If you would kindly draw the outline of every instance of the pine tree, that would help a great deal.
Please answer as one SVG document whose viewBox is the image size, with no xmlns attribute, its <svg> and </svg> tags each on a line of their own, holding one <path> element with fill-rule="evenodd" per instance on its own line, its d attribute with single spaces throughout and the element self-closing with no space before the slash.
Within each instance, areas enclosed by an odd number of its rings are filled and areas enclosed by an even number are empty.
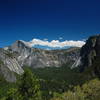
<svg viewBox="0 0 100 100">
<path fill-rule="evenodd" d="M 21 81 L 19 85 L 19 90 L 18 90 L 21 95 L 22 95 L 23 99 L 24 100 L 41 100 L 41 96 L 40 87 L 39 81 L 33 73 L 28 69 L 27 68 L 21 78 Z"/>
</svg>

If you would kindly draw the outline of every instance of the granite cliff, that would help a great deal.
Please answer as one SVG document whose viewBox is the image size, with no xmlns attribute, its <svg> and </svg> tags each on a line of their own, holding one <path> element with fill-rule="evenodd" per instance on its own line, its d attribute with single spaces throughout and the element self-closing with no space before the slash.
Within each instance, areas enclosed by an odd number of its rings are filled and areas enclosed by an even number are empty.
<svg viewBox="0 0 100 100">
<path fill-rule="evenodd" d="M 100 75 L 100 35 L 97 35 L 93 36 L 89 37 L 89 38 L 86 42 L 86 43 L 81 49 L 80 53 L 81 59 L 81 63 L 80 68 L 82 72 L 87 69 L 89 69 L 87 68 L 91 69 L 92 72 L 93 70 L 93 74 Z"/>
</svg>

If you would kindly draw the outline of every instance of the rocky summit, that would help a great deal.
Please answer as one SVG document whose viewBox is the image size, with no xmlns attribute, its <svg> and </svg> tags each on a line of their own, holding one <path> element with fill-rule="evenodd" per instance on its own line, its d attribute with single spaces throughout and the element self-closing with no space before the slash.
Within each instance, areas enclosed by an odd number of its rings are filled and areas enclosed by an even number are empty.
<svg viewBox="0 0 100 100">
<path fill-rule="evenodd" d="M 10 50 L 14 53 L 15 51 L 18 55 L 17 54 L 17 59 L 20 65 L 23 66 L 25 65 L 30 66 L 34 68 L 45 67 L 59 67 L 70 62 L 75 62 L 79 57 L 79 52 L 80 48 L 74 48 L 59 50 L 45 50 L 36 48 L 32 48 L 27 45 L 24 41 L 17 41 L 9 47 L 8 46 L 8 50 Z"/>
<path fill-rule="evenodd" d="M 96 35 L 94 36 L 89 37 L 89 38 L 86 42 L 86 44 L 82 47 L 80 52 L 81 60 L 81 66 L 80 64 L 81 71 L 83 71 L 88 68 L 91 68 L 94 73 L 96 74 L 100 73 L 100 66 L 99 68 L 100 64 L 99 61 L 100 63 L 100 35 Z"/>
<path fill-rule="evenodd" d="M 24 73 L 23 66 L 30 66 L 32 68 L 37 68 L 54 67 L 60 67 L 66 64 L 70 64 L 72 68 L 76 65 L 76 63 L 79 58 L 80 52 L 80 48 L 75 47 L 67 49 L 57 50 L 46 50 L 35 48 L 30 47 L 24 42 L 26 41 L 17 40 L 19 41 L 17 41 L 10 46 L 3 48 L 0 49 L 0 67 L 1 65 L 0 69 L 1 73 L 5 78 L 8 81 L 16 81 L 16 78 L 15 73 L 20 74 Z"/>
</svg>

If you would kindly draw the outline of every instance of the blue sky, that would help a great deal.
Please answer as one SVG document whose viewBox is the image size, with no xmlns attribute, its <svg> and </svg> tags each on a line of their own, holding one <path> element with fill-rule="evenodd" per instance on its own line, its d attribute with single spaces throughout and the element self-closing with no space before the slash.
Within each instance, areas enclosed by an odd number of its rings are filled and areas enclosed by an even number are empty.
<svg viewBox="0 0 100 100">
<path fill-rule="evenodd" d="M 17 40 L 22 40 L 29 41 L 33 39 L 34 38 L 40 39 L 44 39 L 47 38 L 49 42 L 50 41 L 55 40 L 59 40 L 59 37 L 62 37 L 63 39 L 59 41 L 72 40 L 81 40 L 85 39 L 91 35 L 100 33 L 100 8 L 99 3 L 100 5 L 100 0 L 0 0 L 0 47 L 2 47 L 10 44 Z"/>
</svg>

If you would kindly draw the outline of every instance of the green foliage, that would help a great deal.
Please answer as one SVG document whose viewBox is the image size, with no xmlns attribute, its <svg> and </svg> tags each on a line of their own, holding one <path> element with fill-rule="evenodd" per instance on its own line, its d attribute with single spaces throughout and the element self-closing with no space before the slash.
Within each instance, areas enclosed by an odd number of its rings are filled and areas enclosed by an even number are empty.
<svg viewBox="0 0 100 100">
<path fill-rule="evenodd" d="M 41 98 L 41 94 L 39 81 L 33 73 L 28 69 L 27 68 L 21 78 L 21 81 L 20 81 L 18 90 L 21 95 L 22 95 L 23 99 L 24 100 L 32 100 L 33 97 L 34 99 L 35 100 L 40 100 Z"/>
<path fill-rule="evenodd" d="M 63 66 L 65 67 L 58 68 L 54 67 L 42 69 L 34 69 L 33 72 L 28 68 L 25 68 L 25 70 L 24 74 L 20 76 L 18 81 L 15 83 L 9 83 L 5 81 L 3 77 L 0 78 L 0 100 L 98 100 L 99 97 L 100 99 L 100 80 L 96 78 L 95 79 L 86 81 L 86 78 L 88 71 L 82 74 L 79 74 L 77 70 L 71 70 L 67 67 Z M 83 84 L 83 79 L 85 83 Z M 38 78 L 36 76 L 37 74 Z M 83 77 L 84 75 L 85 77 L 85 78 Z M 80 82 L 81 80 L 82 82 Z M 71 78 L 73 79 L 70 79 Z M 78 79 L 75 79 L 76 78 Z"/>
<path fill-rule="evenodd" d="M 40 98 L 42 98 L 41 94 L 40 87 L 39 79 L 28 69 L 26 69 L 24 74 L 22 75 L 18 81 L 19 82 L 13 83 L 9 83 L 2 79 L 2 81 L 0 83 L 1 84 L 0 87 L 0 100 L 33 100 L 34 97 L 34 100 L 43 100 Z M 16 85 L 13 85 L 14 84 Z"/>
<path fill-rule="evenodd" d="M 6 81 L 2 75 L 0 75 L 0 99 L 1 100 L 1 98 L 4 98 L 2 97 L 7 96 L 7 91 L 11 88 L 17 87 L 16 86 L 16 84 L 14 83 L 10 83 Z"/>
<path fill-rule="evenodd" d="M 99 79 L 96 79 L 92 80 L 87 83 L 86 83 L 82 86 L 82 90 L 85 94 L 87 99 L 92 100 L 98 100 L 99 97 L 100 99 L 100 80 Z"/>
<path fill-rule="evenodd" d="M 81 87 L 79 86 L 74 87 L 74 89 L 70 91 L 69 89 L 67 92 L 66 92 L 61 95 L 63 96 L 56 96 L 52 99 L 50 100 L 98 100 L 100 97 L 100 80 L 99 79 L 96 79 L 92 80 L 82 85 Z"/>
<path fill-rule="evenodd" d="M 3 65 L 4 64 L 2 60 L 0 60 L 0 65 Z"/>
<path fill-rule="evenodd" d="M 18 100 L 19 98 L 17 95 L 17 89 L 15 88 L 11 88 L 7 91 L 7 95 L 6 100 L 15 100 L 13 99 Z"/>
<path fill-rule="evenodd" d="M 8 57 L 13 58 L 14 56 L 14 54 L 8 51 L 5 53 Z"/>
<path fill-rule="evenodd" d="M 75 70 L 72 70 L 69 68 L 70 64 L 66 64 L 68 65 L 65 65 L 61 67 L 53 67 L 39 68 L 33 69 L 33 73 L 41 79 L 49 81 L 52 81 L 53 83 L 53 81 L 58 83 L 58 84 L 62 83 L 60 84 L 65 83 L 67 84 L 65 85 L 70 85 L 68 84 L 72 85 L 76 85 L 80 83 L 79 80 L 80 82 L 79 77 L 80 79 L 80 73 Z"/>
</svg>

